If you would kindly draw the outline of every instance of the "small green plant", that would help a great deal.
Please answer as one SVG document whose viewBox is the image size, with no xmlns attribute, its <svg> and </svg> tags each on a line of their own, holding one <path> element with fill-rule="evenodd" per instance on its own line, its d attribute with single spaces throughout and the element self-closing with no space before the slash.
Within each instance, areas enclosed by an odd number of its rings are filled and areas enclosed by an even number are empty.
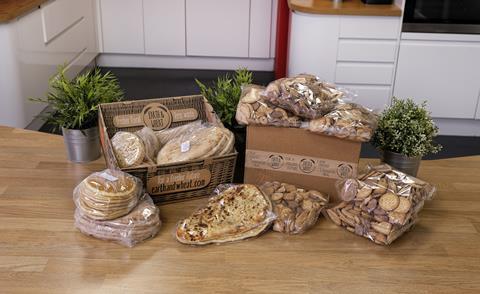
<svg viewBox="0 0 480 294">
<path fill-rule="evenodd" d="M 423 156 L 430 153 L 436 153 L 441 150 L 442 146 L 434 143 L 433 138 L 438 134 L 438 128 L 433 121 L 426 109 L 426 101 L 419 105 L 415 103 L 412 99 L 401 100 L 394 97 L 392 105 L 383 112 L 379 121 L 377 129 L 372 139 L 372 144 L 377 147 L 385 151 L 390 151 L 403 154 L 409 157 Z"/>
<path fill-rule="evenodd" d="M 208 87 L 197 79 L 195 80 L 200 89 L 201 93 L 209 102 L 212 106 L 224 125 L 229 126 L 233 126 L 237 105 L 240 99 L 242 88 L 241 90 L 242 85 L 251 84 L 253 80 L 251 72 L 244 68 L 235 71 L 232 79 L 228 74 L 222 77 L 218 77 L 217 81 L 212 87 Z"/>
<path fill-rule="evenodd" d="M 46 122 L 52 124 L 55 129 L 63 128 L 70 129 L 84 129 L 92 127 L 97 124 L 98 105 L 102 103 L 107 103 L 119 101 L 123 98 L 123 92 L 120 87 L 117 79 L 112 73 L 108 72 L 104 74 L 97 68 L 70 80 L 66 76 L 65 71 L 65 67 L 61 67 L 56 75 L 50 79 L 49 84 L 51 89 L 45 98 L 30 99 L 33 101 L 50 104 L 53 110 L 49 112 L 43 117 Z"/>
</svg>

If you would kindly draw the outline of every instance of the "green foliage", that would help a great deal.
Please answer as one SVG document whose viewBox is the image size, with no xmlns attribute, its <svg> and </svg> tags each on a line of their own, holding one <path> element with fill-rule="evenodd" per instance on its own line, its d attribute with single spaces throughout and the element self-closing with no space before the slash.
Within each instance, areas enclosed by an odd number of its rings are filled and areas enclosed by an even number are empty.
<svg viewBox="0 0 480 294">
<path fill-rule="evenodd" d="M 84 129 L 92 127 L 97 124 L 98 105 L 102 103 L 107 103 L 119 101 L 123 98 L 123 92 L 120 88 L 117 78 L 113 74 L 109 72 L 102 74 L 98 68 L 78 76 L 72 80 L 68 79 L 65 74 L 65 67 L 61 67 L 56 75 L 49 81 L 50 91 L 45 98 L 30 99 L 33 101 L 50 104 L 53 110 L 44 117 L 45 121 L 52 124 L 57 129 L 63 127 L 69 129 Z"/>
<path fill-rule="evenodd" d="M 251 84 L 253 80 L 252 73 L 245 68 L 243 68 L 236 71 L 232 79 L 228 74 L 222 77 L 218 77 L 217 81 L 212 87 L 208 87 L 195 78 L 195 80 L 200 89 L 201 93 L 209 102 L 225 126 L 232 126 L 234 119 L 237 105 L 240 99 L 242 85 Z"/>
<path fill-rule="evenodd" d="M 419 106 L 411 99 L 402 100 L 394 97 L 392 105 L 382 113 L 377 129 L 372 139 L 372 144 L 382 150 L 396 152 L 410 157 L 421 156 L 431 153 L 436 153 L 441 150 L 441 145 L 434 144 L 433 139 L 438 134 L 438 128 L 434 123 L 426 109 L 426 101 Z"/>
</svg>

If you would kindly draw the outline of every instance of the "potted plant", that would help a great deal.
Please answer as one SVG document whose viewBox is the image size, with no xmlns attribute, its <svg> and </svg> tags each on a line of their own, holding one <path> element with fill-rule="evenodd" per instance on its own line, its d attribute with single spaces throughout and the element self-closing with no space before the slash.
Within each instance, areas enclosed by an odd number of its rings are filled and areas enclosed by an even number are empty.
<svg viewBox="0 0 480 294">
<path fill-rule="evenodd" d="M 235 174 L 235 181 L 243 181 L 243 167 L 246 139 L 246 135 L 245 126 L 238 125 L 235 118 L 236 109 L 240 99 L 243 85 L 251 84 L 253 81 L 252 73 L 245 68 L 242 68 L 235 71 L 233 77 L 226 75 L 218 78 L 216 82 L 210 87 L 207 86 L 195 78 L 195 80 L 200 89 L 201 94 L 207 99 L 224 125 L 234 133 L 235 137 L 235 145 L 236 149 L 239 153 L 238 160 L 240 163 Z"/>
<path fill-rule="evenodd" d="M 416 176 L 420 163 L 422 157 L 430 153 L 436 153 L 441 150 L 441 146 L 433 142 L 433 138 L 437 135 L 438 129 L 426 108 L 426 101 L 419 105 L 415 103 L 412 99 L 401 100 L 394 97 L 392 105 L 383 112 L 379 120 L 377 128 L 372 139 L 372 144 L 382 151 L 382 161 L 410 175 Z"/>
<path fill-rule="evenodd" d="M 81 163 L 91 161 L 97 159 L 100 155 L 99 131 L 97 123 L 98 105 L 102 103 L 106 103 L 118 101 L 123 98 L 123 93 L 115 76 L 109 72 L 102 74 L 100 69 L 91 70 L 70 80 L 66 76 L 65 67 L 62 67 L 56 75 L 50 80 L 49 84 L 51 89 L 47 96 L 43 98 L 31 99 L 34 101 L 48 104 L 54 109 L 43 118 L 46 122 L 51 124 L 57 129 L 61 128 L 69 160 L 73 162 Z"/>
</svg>

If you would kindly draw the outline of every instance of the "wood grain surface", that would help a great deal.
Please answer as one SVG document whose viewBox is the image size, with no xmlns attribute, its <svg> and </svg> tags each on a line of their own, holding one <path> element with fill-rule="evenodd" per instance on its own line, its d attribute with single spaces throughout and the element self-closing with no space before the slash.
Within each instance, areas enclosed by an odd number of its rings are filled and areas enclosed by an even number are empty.
<svg viewBox="0 0 480 294">
<path fill-rule="evenodd" d="M 420 221 L 415 228 L 388 247 L 382 247 L 342 229 L 322 217 L 313 229 L 302 235 L 290 236 L 270 231 L 256 239 L 218 246 L 192 247 L 179 244 L 173 238 L 172 231 L 176 223 L 205 201 L 205 199 L 160 206 L 163 227 L 157 237 L 133 248 L 128 248 L 82 235 L 73 227 L 73 212 L 72 191 L 75 185 L 90 173 L 104 168 L 103 159 L 84 165 L 69 163 L 66 158 L 62 137 L 29 131 L 0 127 L 0 293 L 285 293 L 480 293 L 480 156 L 422 162 L 419 177 L 436 184 L 439 192 L 420 214 Z"/>
<path fill-rule="evenodd" d="M 318 14 L 348 15 L 383 16 L 401 16 L 402 12 L 401 8 L 394 4 L 388 5 L 369 5 L 365 4 L 359 0 L 345 0 L 342 2 L 337 3 L 331 0 L 288 0 L 288 3 L 291 10 L 307 13 Z"/>
<path fill-rule="evenodd" d="M 45 2 L 49 0 L 0 0 L 0 22 L 7 22 L 28 12 L 32 10 Z"/>
</svg>

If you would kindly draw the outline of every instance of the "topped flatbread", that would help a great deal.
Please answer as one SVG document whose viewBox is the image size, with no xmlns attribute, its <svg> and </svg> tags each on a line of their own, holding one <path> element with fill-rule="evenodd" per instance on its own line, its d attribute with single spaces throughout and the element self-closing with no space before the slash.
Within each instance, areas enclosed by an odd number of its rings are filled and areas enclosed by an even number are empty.
<svg viewBox="0 0 480 294">
<path fill-rule="evenodd" d="M 176 230 L 176 237 L 178 241 L 185 244 L 198 245 L 204 245 L 214 243 L 221 243 L 241 240 L 259 235 L 269 227 L 274 220 L 271 201 L 256 186 L 248 184 L 242 184 L 238 185 L 233 185 L 225 189 L 215 196 L 210 198 L 206 206 L 196 211 L 190 216 L 179 223 Z"/>
</svg>

